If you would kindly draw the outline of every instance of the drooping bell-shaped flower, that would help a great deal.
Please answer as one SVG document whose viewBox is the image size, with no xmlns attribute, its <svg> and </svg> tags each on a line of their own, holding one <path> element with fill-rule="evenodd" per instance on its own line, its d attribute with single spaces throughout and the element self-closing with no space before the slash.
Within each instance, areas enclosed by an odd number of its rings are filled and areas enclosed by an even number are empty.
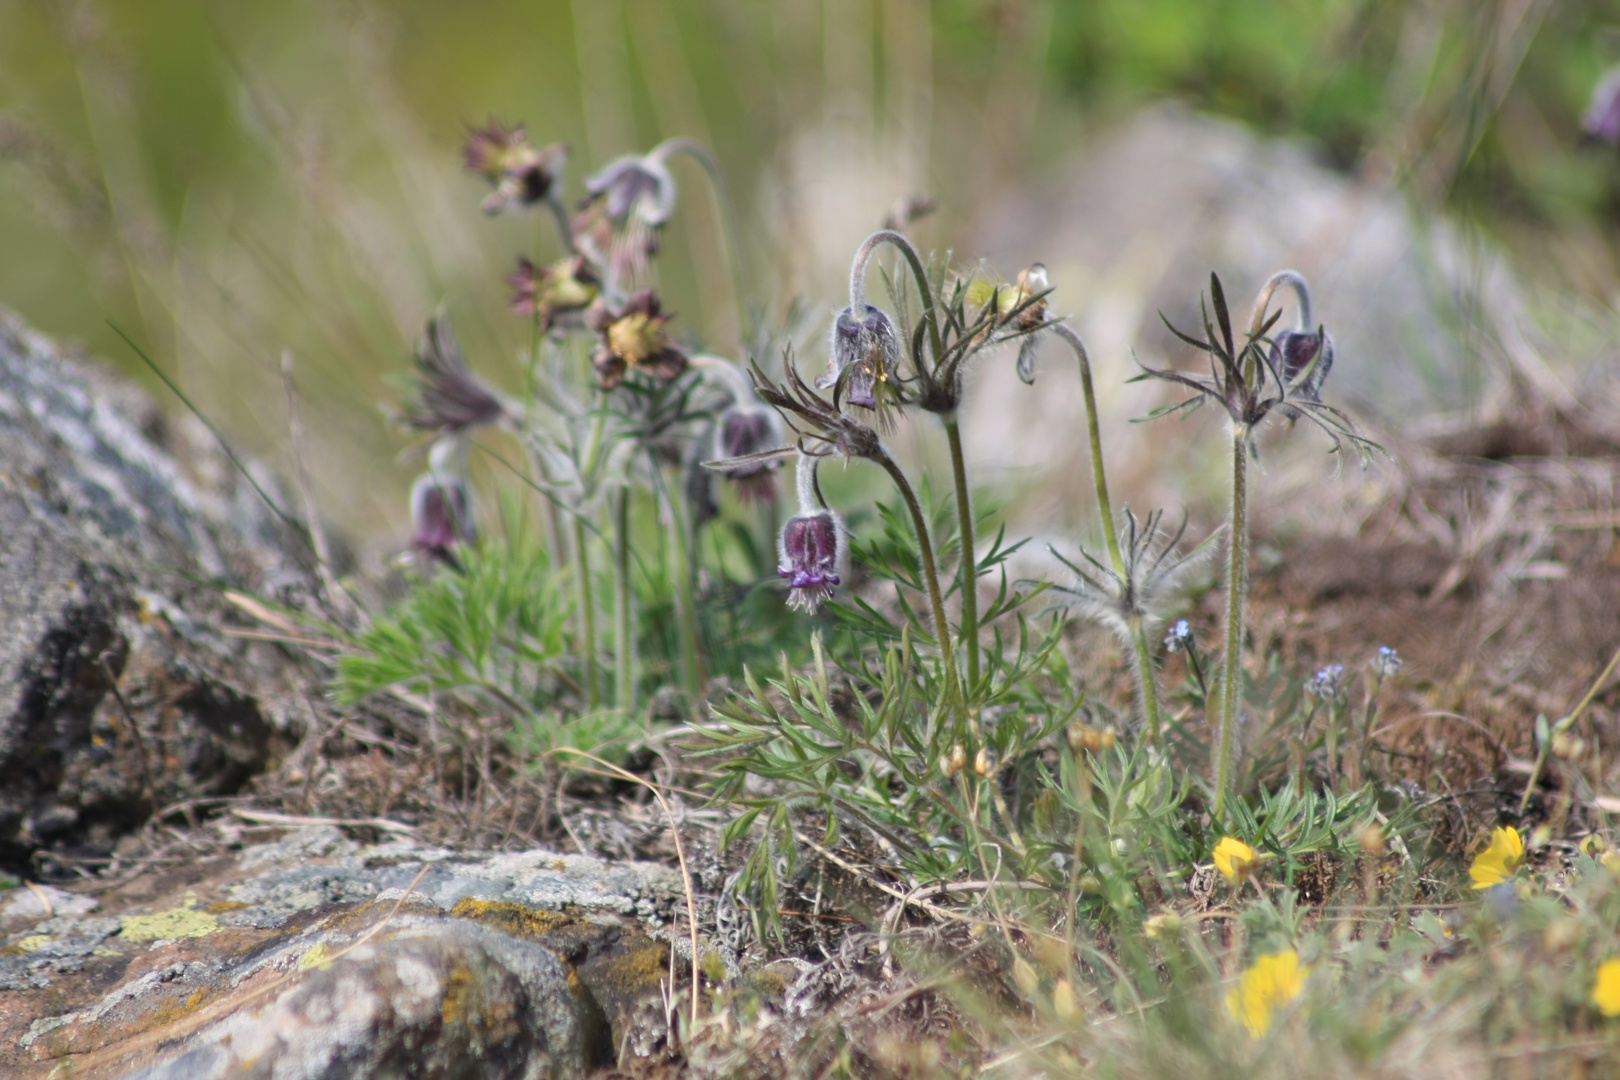
<svg viewBox="0 0 1620 1080">
<path fill-rule="evenodd" d="M 781 422 L 774 410 L 758 406 L 734 405 L 723 412 L 715 429 L 714 457 L 722 459 L 744 458 L 781 446 L 783 441 Z M 774 473 L 783 461 L 779 458 L 753 461 L 725 470 L 722 474 L 735 483 L 739 498 L 744 502 L 769 501 L 775 498 Z"/>
<path fill-rule="evenodd" d="M 659 300 L 651 290 L 641 290 L 617 307 L 610 307 L 600 298 L 585 314 L 585 324 L 600 334 L 600 342 L 592 361 L 602 390 L 614 390 L 629 372 L 636 371 L 666 383 L 684 372 L 688 363 L 687 354 L 670 341 L 664 326 L 672 316 L 662 313 Z"/>
<path fill-rule="evenodd" d="M 514 312 L 527 316 L 539 315 L 542 331 L 583 325 L 583 313 L 599 295 L 600 283 L 584 258 L 576 255 L 547 266 L 537 266 L 526 258 L 520 258 L 517 271 L 507 279 L 513 290 L 511 305 Z"/>
<path fill-rule="evenodd" d="M 531 206 L 547 198 L 567 160 L 566 148 L 560 143 L 537 148 L 529 142 L 526 130 L 520 125 L 507 127 L 492 119 L 486 127 L 471 129 L 464 145 L 463 158 L 467 169 L 485 178 L 495 188 L 482 204 L 484 213 L 494 215 L 507 210 Z"/>
<path fill-rule="evenodd" d="M 890 317 L 880 309 L 863 303 L 858 310 L 854 306 L 843 308 L 834 321 L 830 344 L 831 371 L 817 381 L 817 387 L 825 389 L 835 386 L 841 378 L 845 379 L 843 400 L 849 404 L 876 411 L 880 426 L 887 421 L 886 405 L 898 398 L 897 370 L 901 354 L 899 335 Z"/>
<path fill-rule="evenodd" d="M 573 222 L 574 239 L 579 248 L 613 280 L 623 285 L 625 278 L 644 274 L 649 259 L 658 252 L 660 231 L 673 212 L 676 200 L 675 180 L 662 160 L 651 155 L 622 157 L 585 180 L 588 194 Z"/>
<path fill-rule="evenodd" d="M 1270 361 L 1291 397 L 1317 403 L 1321 401 L 1321 389 L 1332 367 L 1334 356 L 1332 339 L 1323 328 L 1316 331 L 1284 331 L 1276 335 L 1269 353 Z M 1297 415 L 1297 410 L 1285 407 L 1283 411 L 1287 415 Z"/>
<path fill-rule="evenodd" d="M 780 538 L 780 563 L 777 574 L 787 581 L 790 589 L 788 607 L 808 613 L 815 611 L 822 601 L 833 596 L 833 588 L 842 582 L 838 573 L 845 544 L 843 525 L 831 511 L 823 509 L 800 513 L 785 523 Z"/>
<path fill-rule="evenodd" d="M 430 469 L 415 480 L 411 493 L 411 512 L 413 528 L 412 548 L 422 560 L 454 566 L 460 565 L 454 554 L 456 545 L 474 543 L 477 537 L 470 487 L 466 478 L 466 447 L 462 438 L 450 437 L 437 441 L 430 453 Z"/>
</svg>

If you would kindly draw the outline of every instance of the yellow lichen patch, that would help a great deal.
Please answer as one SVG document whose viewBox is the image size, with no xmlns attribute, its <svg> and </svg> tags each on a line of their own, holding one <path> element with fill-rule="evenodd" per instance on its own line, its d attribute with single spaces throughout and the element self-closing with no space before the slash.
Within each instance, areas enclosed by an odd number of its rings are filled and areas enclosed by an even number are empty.
<svg viewBox="0 0 1620 1080">
<path fill-rule="evenodd" d="M 457 961 L 448 974 L 445 994 L 441 1003 L 441 1020 L 446 1028 L 459 1024 L 467 1018 L 469 1011 L 469 999 L 474 989 L 474 975 L 465 962 Z"/>
<path fill-rule="evenodd" d="M 156 940 L 201 937 L 214 933 L 221 928 L 217 917 L 212 913 L 192 907 L 181 907 L 166 911 L 147 914 L 126 916 L 122 919 L 120 933 L 124 940 L 134 943 L 142 943 Z"/>
<path fill-rule="evenodd" d="M 467 897 L 458 901 L 450 910 L 451 917 L 466 919 L 510 935 L 537 939 L 572 921 L 571 917 L 555 912 L 531 908 L 509 901 L 488 901 Z"/>
<path fill-rule="evenodd" d="M 640 991 L 651 986 L 656 986 L 666 973 L 667 947 L 650 939 L 638 935 L 639 940 L 633 939 L 623 942 L 623 950 L 615 954 L 602 957 L 593 964 L 593 979 L 600 979 L 616 993 L 626 998 L 632 998 Z"/>
<path fill-rule="evenodd" d="M 205 910 L 212 914 L 217 915 L 223 914 L 234 910 L 238 910 L 246 908 L 248 904 L 238 901 L 221 901 L 209 905 Z"/>
<path fill-rule="evenodd" d="M 335 950 L 325 943 L 318 943 L 301 956 L 296 966 L 296 970 L 303 971 L 318 967 L 331 961 L 335 955 Z"/>
<path fill-rule="evenodd" d="M 169 1025 L 195 1011 L 204 1001 L 208 995 L 204 989 L 197 989 L 183 1000 L 173 997 L 166 1000 L 156 1009 L 152 1016 L 151 1026 L 155 1028 Z"/>
<path fill-rule="evenodd" d="M 20 953 L 32 953 L 39 950 L 49 943 L 52 939 L 51 935 L 40 934 L 25 937 L 18 941 L 15 946 Z"/>
</svg>

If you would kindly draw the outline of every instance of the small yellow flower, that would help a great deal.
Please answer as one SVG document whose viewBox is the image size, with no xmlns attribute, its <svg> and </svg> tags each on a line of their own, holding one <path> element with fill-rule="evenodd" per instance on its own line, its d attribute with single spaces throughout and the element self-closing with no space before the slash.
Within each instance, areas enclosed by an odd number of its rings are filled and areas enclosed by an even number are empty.
<svg viewBox="0 0 1620 1080">
<path fill-rule="evenodd" d="M 1300 965 L 1297 954 L 1292 949 L 1262 956 L 1241 976 L 1238 987 L 1227 995 L 1226 1004 L 1233 1016 L 1244 1024 L 1253 1038 L 1261 1038 L 1269 1029 L 1274 1013 L 1300 996 L 1303 991 L 1308 970 Z"/>
<path fill-rule="evenodd" d="M 1215 866 L 1228 881 L 1239 885 L 1253 873 L 1259 861 L 1259 855 L 1248 845 L 1232 837 L 1223 837 L 1215 847 L 1212 855 Z"/>
<path fill-rule="evenodd" d="M 1524 854 L 1524 845 L 1516 829 L 1512 827 L 1498 827 L 1493 832 L 1490 845 L 1475 857 L 1469 871 L 1475 890 L 1485 889 L 1509 880 L 1522 861 Z"/>
<path fill-rule="evenodd" d="M 1620 959 L 1611 959 L 1604 962 L 1598 969 L 1591 1000 L 1605 1017 L 1614 1017 L 1620 1014 Z"/>
</svg>

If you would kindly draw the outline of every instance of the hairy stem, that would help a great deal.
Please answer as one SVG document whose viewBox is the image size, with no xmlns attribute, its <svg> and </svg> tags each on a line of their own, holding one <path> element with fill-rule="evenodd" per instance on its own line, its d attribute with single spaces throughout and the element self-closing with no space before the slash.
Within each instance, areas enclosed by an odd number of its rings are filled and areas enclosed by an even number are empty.
<svg viewBox="0 0 1620 1080">
<path fill-rule="evenodd" d="M 696 610 L 695 569 L 692 557 L 694 546 L 688 518 L 672 487 L 665 480 L 661 468 L 648 447 L 649 462 L 657 478 L 659 497 L 666 512 L 674 542 L 677 621 L 679 629 L 683 677 L 689 692 L 699 701 L 704 699 L 707 681 Z"/>
<path fill-rule="evenodd" d="M 928 323 L 933 358 L 936 364 L 943 359 L 943 347 L 931 288 L 924 265 L 918 252 L 903 234 L 890 230 L 881 230 L 869 236 L 858 249 L 852 264 L 850 284 L 850 306 L 858 311 L 865 303 L 865 285 L 868 263 L 878 247 L 887 244 L 900 250 L 909 264 L 920 294 L 922 303 L 922 316 Z"/>
<path fill-rule="evenodd" d="M 635 668 L 635 640 L 631 614 L 632 586 L 630 571 L 630 510 L 632 490 L 627 478 L 625 486 L 620 490 L 616 506 L 615 567 L 616 608 L 615 655 L 616 668 L 615 685 L 617 707 L 629 714 L 636 706 Z"/>
<path fill-rule="evenodd" d="M 691 138 L 677 137 L 663 141 L 648 156 L 659 162 L 677 154 L 684 154 L 699 164 L 710 184 L 712 194 L 718 207 L 733 292 L 733 302 L 735 307 L 740 350 L 744 348 L 750 336 L 750 315 L 746 306 L 740 238 L 735 209 L 722 170 L 709 148 Z"/>
<path fill-rule="evenodd" d="M 957 413 L 953 410 L 940 415 L 948 438 L 953 471 L 961 548 L 962 594 L 961 631 L 966 648 L 966 680 L 969 693 L 978 682 L 980 671 L 977 581 L 978 577 L 972 501 L 965 470 L 965 463 Z"/>
<path fill-rule="evenodd" d="M 917 498 L 904 473 L 885 451 L 874 460 L 884 468 L 898 488 L 910 512 L 917 535 L 925 582 L 929 592 L 937 642 L 944 661 L 948 696 L 952 694 L 957 684 L 956 664 L 928 526 Z"/>
<path fill-rule="evenodd" d="M 1098 413 L 1088 351 L 1079 335 L 1065 323 L 1054 326 L 1054 333 L 1065 341 L 1076 355 L 1087 414 L 1088 435 L 1095 492 L 1110 560 L 1115 574 L 1123 584 L 1129 581 L 1130 569 L 1126 564 L 1120 548 L 1107 485 Z M 1155 669 L 1142 618 L 1138 616 L 1130 620 L 1133 650 L 1136 659 L 1138 688 L 1146 731 L 1151 742 L 1157 743 L 1161 732 Z"/>
<path fill-rule="evenodd" d="M 1246 567 L 1248 551 L 1246 477 L 1249 430 L 1245 425 L 1232 425 L 1231 519 L 1228 540 L 1227 603 L 1223 673 L 1221 689 L 1215 783 L 1214 817 L 1219 821 L 1224 810 L 1230 781 L 1232 750 L 1242 695 L 1242 648 L 1247 584 Z"/>
<path fill-rule="evenodd" d="M 583 641 L 580 648 L 585 664 L 585 681 L 588 707 L 593 710 L 600 707 L 600 679 L 598 665 L 595 611 L 591 593 L 588 541 L 583 515 L 576 514 L 573 519 L 574 553 L 578 599 L 581 611 Z"/>
</svg>

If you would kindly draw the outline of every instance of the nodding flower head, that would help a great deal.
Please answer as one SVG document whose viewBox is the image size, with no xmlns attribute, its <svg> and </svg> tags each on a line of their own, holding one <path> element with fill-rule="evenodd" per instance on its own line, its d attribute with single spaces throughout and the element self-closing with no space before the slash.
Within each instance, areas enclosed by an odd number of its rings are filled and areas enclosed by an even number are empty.
<svg viewBox="0 0 1620 1080">
<path fill-rule="evenodd" d="M 661 158 L 628 156 L 619 159 L 585 180 L 588 192 L 573 225 L 577 245 L 598 265 L 604 267 L 615 281 L 644 273 L 649 259 L 659 250 L 659 232 L 674 211 L 676 196 L 675 181 Z"/>
<path fill-rule="evenodd" d="M 1582 135 L 1588 140 L 1620 146 L 1620 65 L 1607 70 L 1595 87 L 1582 123 Z"/>
<path fill-rule="evenodd" d="M 1319 404 L 1321 388 L 1332 367 L 1334 356 L 1332 339 L 1323 328 L 1316 331 L 1283 331 L 1275 336 L 1269 352 L 1270 363 L 1289 397 Z M 1297 418 L 1300 410 L 1286 404 L 1281 407 L 1285 415 Z"/>
<path fill-rule="evenodd" d="M 499 394 L 471 373 L 447 321 L 435 317 L 428 321 L 423 338 L 414 355 L 419 375 L 417 400 L 407 406 L 401 418 L 409 427 L 453 435 L 469 428 L 499 422 L 508 412 Z"/>
<path fill-rule="evenodd" d="M 724 470 L 722 474 L 735 483 L 738 495 L 744 502 L 769 501 L 775 498 L 774 472 L 782 464 L 782 458 L 758 459 L 753 456 L 782 445 L 782 428 L 780 420 L 773 410 L 761 406 L 733 405 L 722 414 L 715 429 L 714 457 L 725 459 L 750 458 L 747 462 Z"/>
<path fill-rule="evenodd" d="M 620 305 L 610 308 L 600 297 L 586 313 L 585 323 L 601 336 L 593 361 L 600 387 L 608 391 L 618 386 L 628 372 L 636 371 L 661 382 L 671 381 L 683 373 L 688 365 L 687 354 L 670 341 L 664 326 L 672 316 L 661 313 L 660 301 L 651 290 L 641 290 Z"/>
<path fill-rule="evenodd" d="M 467 169 L 485 178 L 495 188 L 482 204 L 483 212 L 493 215 L 505 210 L 530 206 L 548 197 L 567 159 L 566 147 L 559 143 L 536 149 L 530 142 L 522 125 L 507 127 L 492 119 L 487 126 L 470 130 L 463 149 L 463 159 Z"/>
<path fill-rule="evenodd" d="M 449 436 L 435 443 L 431 453 L 429 471 L 415 479 L 410 496 L 413 531 L 412 547 L 422 560 L 459 566 L 453 550 L 459 544 L 476 542 L 476 533 L 470 488 L 466 480 L 465 445 L 461 439 Z"/>
<path fill-rule="evenodd" d="M 876 411 L 880 422 L 887 422 L 886 402 L 898 400 L 900 390 L 897 371 L 901 353 L 899 337 L 891 318 L 880 309 L 864 303 L 859 308 L 845 307 L 834 320 L 830 351 L 833 370 L 816 382 L 819 388 L 829 388 L 842 378 L 846 380 L 844 399 L 849 404 Z"/>
<path fill-rule="evenodd" d="M 600 283 L 583 256 L 574 256 L 547 266 L 537 266 L 526 258 L 520 258 L 517 271 L 507 279 L 513 290 L 511 305 L 514 312 L 521 315 L 539 317 L 542 330 L 583 325 L 583 313 L 598 296 Z"/>
<path fill-rule="evenodd" d="M 821 602 L 833 596 L 833 588 L 841 583 L 838 571 L 843 556 L 845 540 L 843 525 L 830 510 L 820 509 L 800 513 L 785 523 L 780 538 L 780 564 L 777 572 L 790 586 L 789 607 L 806 612 L 814 612 Z"/>
</svg>

